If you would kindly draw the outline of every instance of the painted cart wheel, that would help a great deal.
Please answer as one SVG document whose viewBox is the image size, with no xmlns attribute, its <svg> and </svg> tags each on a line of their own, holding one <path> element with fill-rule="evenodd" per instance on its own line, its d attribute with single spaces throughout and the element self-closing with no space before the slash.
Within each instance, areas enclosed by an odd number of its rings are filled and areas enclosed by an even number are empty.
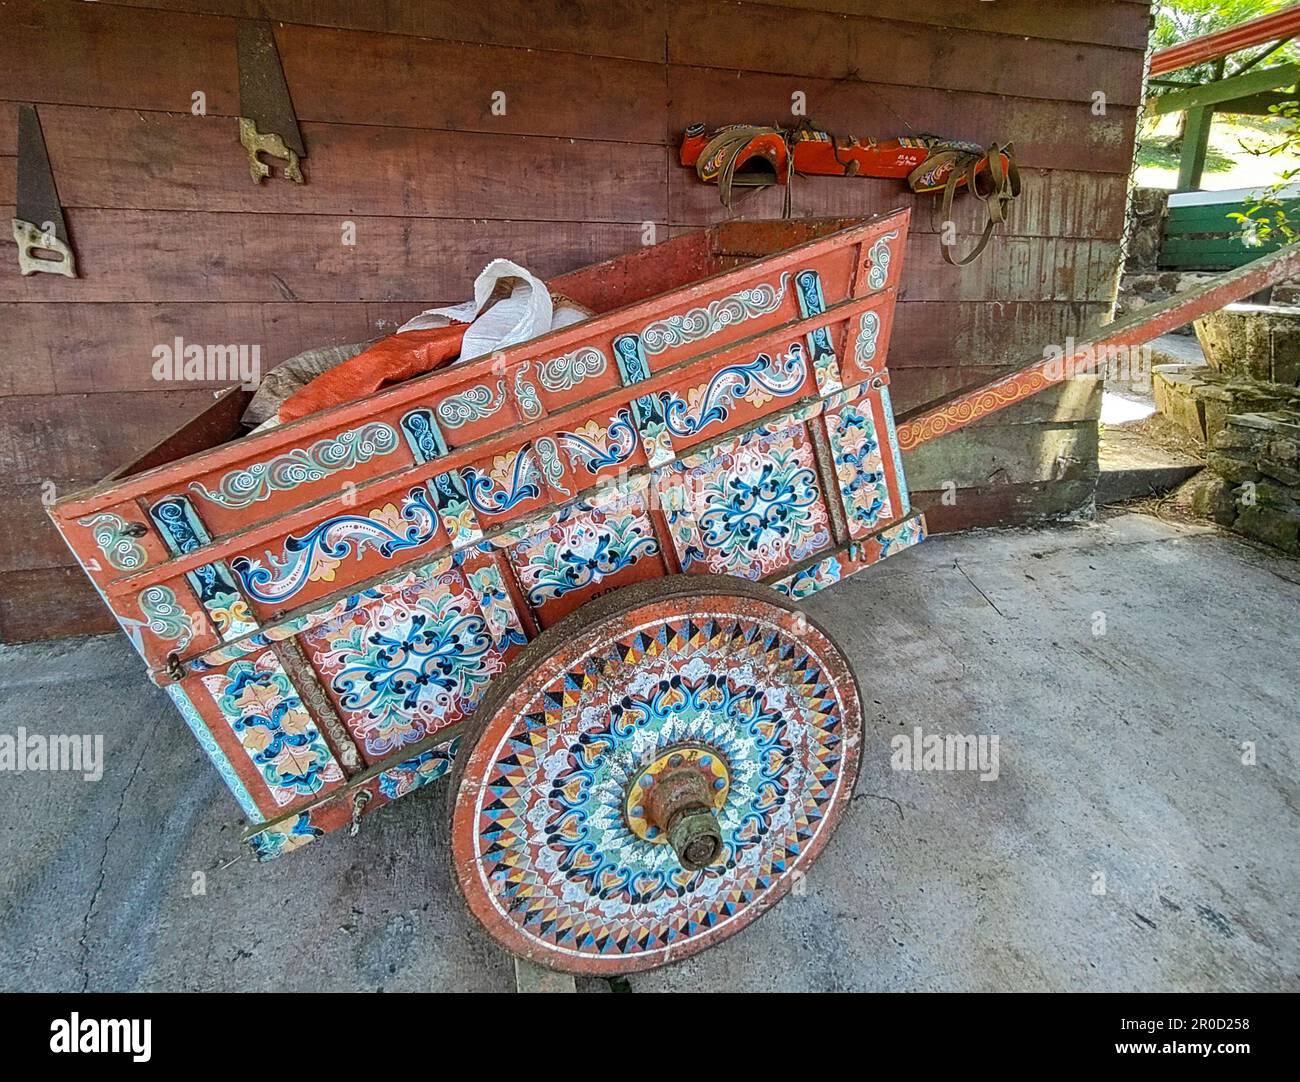
<svg viewBox="0 0 1300 1082">
<path fill-rule="evenodd" d="M 631 586 L 594 601 L 538 637 L 491 687 L 468 729 L 453 772 L 451 854 L 458 886 L 474 914 L 502 947 L 560 971 L 610 975 L 648 969 L 690 956 L 739 931 L 778 901 L 821 850 L 851 796 L 860 757 L 861 711 L 855 679 L 839 649 L 786 598 L 768 587 L 721 576 L 680 576 Z"/>
</svg>

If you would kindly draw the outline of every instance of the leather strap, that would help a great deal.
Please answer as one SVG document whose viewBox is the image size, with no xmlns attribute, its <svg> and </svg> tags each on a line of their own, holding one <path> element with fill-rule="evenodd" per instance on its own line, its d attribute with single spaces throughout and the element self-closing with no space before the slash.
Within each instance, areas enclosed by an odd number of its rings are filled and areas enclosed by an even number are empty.
<svg viewBox="0 0 1300 1082">
<path fill-rule="evenodd" d="M 776 135 L 786 142 L 786 216 L 789 217 L 789 182 L 793 164 L 793 158 L 785 132 L 780 128 L 749 125 L 736 125 L 720 131 L 704 146 L 696 163 L 697 175 L 704 181 L 713 160 L 720 155 L 721 164 L 716 175 L 722 203 L 730 209 L 732 184 L 749 187 L 767 187 L 773 182 L 760 174 L 735 179 L 736 170 L 743 152 L 755 139 L 763 136 Z"/>
<path fill-rule="evenodd" d="M 981 255 L 996 227 L 1006 221 L 1010 205 L 1021 192 L 1020 175 L 1012 153 L 1012 144 L 1001 145 L 994 143 L 982 158 L 960 150 L 941 150 L 924 164 L 928 169 L 944 164 L 945 157 L 951 157 L 953 163 L 945 185 L 941 206 L 942 221 L 946 224 L 952 222 L 951 211 L 955 192 L 963 176 L 969 190 L 986 205 L 987 218 L 981 236 L 972 249 L 960 258 L 954 255 L 955 241 L 949 241 L 941 234 L 942 255 L 946 263 L 953 266 L 966 266 Z"/>
</svg>

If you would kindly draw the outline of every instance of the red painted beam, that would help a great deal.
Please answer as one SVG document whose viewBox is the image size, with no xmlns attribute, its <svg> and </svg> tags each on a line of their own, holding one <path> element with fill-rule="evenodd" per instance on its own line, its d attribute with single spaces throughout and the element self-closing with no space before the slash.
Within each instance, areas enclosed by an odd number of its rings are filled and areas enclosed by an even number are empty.
<svg viewBox="0 0 1300 1082">
<path fill-rule="evenodd" d="M 1051 351 L 1018 371 L 977 388 L 907 412 L 897 419 L 898 443 L 904 451 L 961 428 L 1072 377 L 1106 365 L 1115 355 L 1114 350 L 1141 344 L 1280 281 L 1300 273 L 1300 243 L 1295 243 L 1222 275 L 1159 306 L 1142 308 L 1124 319 L 1101 328 L 1096 336 L 1074 344 L 1074 350 L 1066 356 L 1062 348 Z"/>
<path fill-rule="evenodd" d="M 1237 51 L 1300 34 L 1300 3 L 1275 13 L 1241 23 L 1158 51 L 1152 54 L 1149 76 L 1155 77 L 1197 64 L 1225 57 Z"/>
</svg>

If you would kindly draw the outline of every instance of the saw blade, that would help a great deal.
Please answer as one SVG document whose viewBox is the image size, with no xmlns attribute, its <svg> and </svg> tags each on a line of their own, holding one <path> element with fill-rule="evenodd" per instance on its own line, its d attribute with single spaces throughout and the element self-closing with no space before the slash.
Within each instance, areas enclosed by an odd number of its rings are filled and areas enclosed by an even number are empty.
<svg viewBox="0 0 1300 1082">
<path fill-rule="evenodd" d="M 43 233 L 51 233 L 67 246 L 69 241 L 66 225 L 57 192 L 36 108 L 29 104 L 21 104 L 19 109 L 16 211 L 15 217 L 34 226 Z"/>
<path fill-rule="evenodd" d="M 237 26 L 237 50 L 240 92 L 240 115 L 254 122 L 260 133 L 274 133 L 300 157 L 307 157 L 270 23 L 242 19 Z"/>
</svg>

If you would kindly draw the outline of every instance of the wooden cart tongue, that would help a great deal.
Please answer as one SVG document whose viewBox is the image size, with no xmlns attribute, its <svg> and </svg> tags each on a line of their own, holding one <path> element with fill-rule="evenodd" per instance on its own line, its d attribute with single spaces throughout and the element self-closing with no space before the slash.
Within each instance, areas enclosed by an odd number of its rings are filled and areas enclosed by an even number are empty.
<svg viewBox="0 0 1300 1082">
<path fill-rule="evenodd" d="M 1034 395 L 1069 378 L 1095 371 L 1118 348 L 1141 345 L 1167 332 L 1270 286 L 1300 273 L 1300 244 L 1294 244 L 1214 279 L 1159 306 L 1145 308 L 1100 330 L 1097 334 L 1074 345 L 1073 350 L 1050 352 L 1012 373 L 970 390 L 958 392 L 904 413 L 896 420 L 899 446 L 905 452 Z"/>
</svg>

